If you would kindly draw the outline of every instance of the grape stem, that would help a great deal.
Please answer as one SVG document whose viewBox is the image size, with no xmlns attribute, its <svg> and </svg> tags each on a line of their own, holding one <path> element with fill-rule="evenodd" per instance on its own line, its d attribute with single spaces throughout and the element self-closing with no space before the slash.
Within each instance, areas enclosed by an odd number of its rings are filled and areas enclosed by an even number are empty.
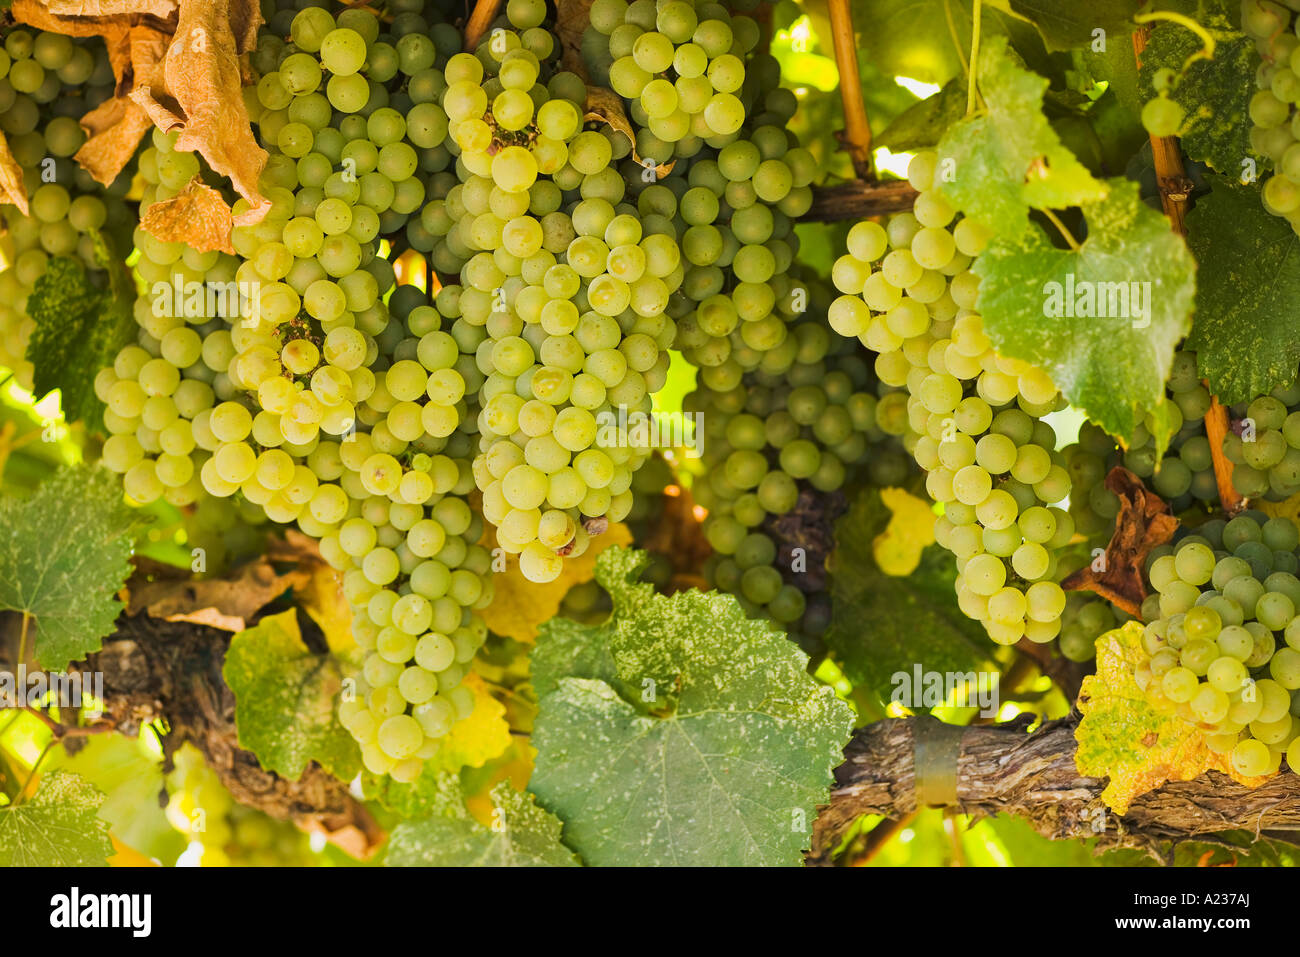
<svg viewBox="0 0 1300 957">
<path fill-rule="evenodd" d="M 970 116 L 976 111 L 978 96 L 978 57 L 981 34 L 982 8 L 982 0 L 974 0 L 971 13 L 972 19 L 969 77 L 967 93 L 967 104 L 966 115 Z"/>
<path fill-rule="evenodd" d="M 1223 454 L 1223 443 L 1229 427 L 1228 411 L 1212 394 L 1210 407 L 1205 417 L 1206 436 L 1209 442 L 1214 473 L 1222 507 L 1227 514 L 1232 515 L 1241 508 L 1245 498 L 1236 491 L 1232 483 L 1233 463 Z"/>
<path fill-rule="evenodd" d="M 857 57 L 856 40 L 849 0 L 829 0 L 828 7 L 842 104 L 845 117 L 845 128 L 840 137 L 841 144 L 849 156 L 858 178 L 865 181 L 874 181 L 874 175 L 871 152 L 871 132 L 862 93 L 862 87 Z"/>
<path fill-rule="evenodd" d="M 472 52 L 487 31 L 489 26 L 499 13 L 503 0 L 478 0 L 465 27 L 465 49 Z"/>
<path fill-rule="evenodd" d="M 864 218 L 911 209 L 917 193 L 906 180 L 886 182 L 856 180 L 833 186 L 813 188 L 813 199 L 810 208 L 799 220 L 805 222 L 833 222 L 845 220 L 857 221 Z"/>
<path fill-rule="evenodd" d="M 1152 135 L 1150 139 L 1162 206 L 1171 223 L 1174 230 L 1182 235 L 1186 236 L 1185 213 L 1192 185 L 1186 174 L 1176 137 L 1159 137 Z M 1145 49 L 1150 29 L 1145 27 L 1132 34 L 1136 64 L 1141 68 L 1141 54 Z"/>
</svg>

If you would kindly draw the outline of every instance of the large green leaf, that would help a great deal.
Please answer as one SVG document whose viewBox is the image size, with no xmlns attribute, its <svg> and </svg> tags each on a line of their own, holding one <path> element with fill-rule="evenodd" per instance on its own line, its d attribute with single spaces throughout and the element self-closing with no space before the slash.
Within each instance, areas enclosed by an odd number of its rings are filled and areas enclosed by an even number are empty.
<svg viewBox="0 0 1300 957">
<path fill-rule="evenodd" d="M 1256 90 L 1254 79 L 1260 60 L 1253 41 L 1239 32 L 1222 12 L 1210 10 L 1197 19 L 1217 41 L 1213 60 L 1198 59 L 1192 63 L 1170 94 L 1186 111 L 1186 119 L 1178 134 L 1182 148 L 1188 156 L 1232 177 L 1242 177 L 1244 163 L 1255 155 L 1250 143 L 1249 103 Z M 1189 56 L 1201 49 L 1202 41 L 1196 34 L 1177 24 L 1164 22 L 1153 28 L 1142 56 L 1141 94 L 1144 101 L 1157 95 L 1151 83 L 1155 71 L 1166 67 L 1180 73 Z"/>
<path fill-rule="evenodd" d="M 541 805 L 565 821 L 565 840 L 590 865 L 671 864 L 798 864 L 809 842 L 816 806 L 827 799 L 832 769 L 840 762 L 853 720 L 849 708 L 806 674 L 807 657 L 769 623 L 748 619 L 732 596 L 690 590 L 665 598 L 635 579 L 645 554 L 610 548 L 597 559 L 596 578 L 611 594 L 615 609 L 607 625 L 587 628 L 560 619 L 548 623 L 540 630 L 533 662 L 547 692 L 541 699 L 532 739 L 538 753 L 531 788 Z"/>
<path fill-rule="evenodd" d="M 941 164 L 936 179 L 938 190 L 953 206 L 992 229 L 997 235 L 1015 235 L 1026 227 L 1030 208 L 1058 209 L 1101 201 L 1107 193 L 1106 184 L 1094 177 L 1061 142 L 1042 111 L 1048 80 L 1027 69 L 1003 39 L 994 37 L 982 46 L 979 59 L 979 89 L 988 109 L 951 127 L 938 145 Z"/>
<path fill-rule="evenodd" d="M 400 824 L 392 831 L 385 860 L 387 866 L 498 867 L 570 867 L 579 865 L 573 855 L 560 841 L 561 822 L 537 806 L 530 794 L 514 790 L 508 783 L 500 783 L 491 793 L 493 812 L 491 827 L 485 827 L 462 810 L 460 814 L 430 816 Z"/>
<path fill-rule="evenodd" d="M 256 754 L 263 767 L 291 779 L 298 779 L 312 759 L 341 780 L 349 780 L 360 771 L 360 753 L 354 738 L 339 722 L 336 709 L 345 676 L 343 663 L 333 655 L 312 653 L 301 638 L 295 609 L 261 619 L 258 625 L 233 636 L 223 666 L 223 677 L 236 696 L 236 724 L 240 745 Z"/>
<path fill-rule="evenodd" d="M 873 557 L 872 542 L 887 526 L 891 512 L 882 502 L 878 490 L 869 488 L 860 493 L 835 528 L 836 547 L 830 558 L 832 618 L 824 639 L 847 677 L 855 685 L 869 687 L 887 701 L 889 687 L 896 674 L 911 675 L 918 664 L 926 671 L 955 674 L 990 670 L 987 637 L 981 625 L 964 615 L 957 605 L 954 587 L 956 571 L 952 554 L 935 545 L 926 549 L 916 570 L 906 577 L 889 576 L 880 570 Z"/>
<path fill-rule="evenodd" d="M 1037 226 L 1018 235 L 996 237 L 973 267 L 982 278 L 978 304 L 985 330 L 999 352 L 1026 361 L 1044 370 L 1069 401 L 1110 433 L 1127 441 L 1148 412 L 1159 411 L 1176 346 L 1191 328 L 1196 264 L 1182 238 L 1172 232 L 1166 217 L 1141 202 L 1136 184 L 1123 180 L 1109 180 L 1109 197 L 1082 207 L 1089 233 L 1077 251 L 1057 248 Z M 1083 296 L 1092 293 L 1091 307 Z"/>
<path fill-rule="evenodd" d="M 96 814 L 104 799 L 103 794 L 77 774 L 68 771 L 56 770 L 43 775 L 35 793 L 29 800 L 12 807 L 0 808 L 0 867 L 25 866 L 60 867 L 104 866 L 114 849 L 108 835 L 109 825 Z"/>
<path fill-rule="evenodd" d="M 40 396 L 58 388 L 61 392 L 61 407 L 68 421 L 83 420 L 91 430 L 99 430 L 103 408 L 93 389 L 94 378 L 100 369 L 111 363 L 118 349 L 128 342 L 135 328 L 130 306 L 123 297 L 95 287 L 81 262 L 64 256 L 49 260 L 46 273 L 37 280 L 27 303 L 27 312 L 35 324 L 27 349 L 27 357 L 34 365 L 34 390 Z"/>
<path fill-rule="evenodd" d="M 123 606 L 116 596 L 129 574 L 134 514 L 124 505 L 118 478 L 103 470 L 84 467 L 60 470 L 47 480 L 28 499 L 0 498 L 0 608 L 31 614 L 37 660 L 47 669 L 60 670 L 102 648 L 102 638 L 110 633 Z"/>
<path fill-rule="evenodd" d="M 1270 215 L 1263 208 L 1258 190 L 1225 180 L 1215 180 L 1211 195 L 1199 199 L 1187 217 L 1188 241 L 1199 262 L 1196 318 L 1188 345 L 1197 352 L 1199 371 L 1208 379 L 1211 389 L 1227 404 L 1251 400 L 1293 380 L 1300 360 L 1300 319 L 1295 310 L 1300 298 L 1300 241 L 1286 220 Z"/>
</svg>

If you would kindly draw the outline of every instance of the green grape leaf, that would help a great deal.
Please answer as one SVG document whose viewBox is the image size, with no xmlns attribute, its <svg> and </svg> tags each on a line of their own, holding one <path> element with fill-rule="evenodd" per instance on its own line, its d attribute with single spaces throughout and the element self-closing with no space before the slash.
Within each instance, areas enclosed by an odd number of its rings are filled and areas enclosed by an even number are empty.
<svg viewBox="0 0 1300 957">
<path fill-rule="evenodd" d="M 1182 73 L 1187 58 L 1201 49 L 1201 38 L 1178 23 L 1158 23 L 1151 32 L 1143 52 L 1139 83 L 1142 103 L 1157 96 L 1151 80 L 1158 69 L 1169 68 L 1182 75 L 1169 94 L 1187 113 L 1178 135 L 1182 149 L 1192 159 L 1204 162 L 1219 172 L 1236 177 L 1247 171 L 1244 162 L 1255 163 L 1249 136 L 1249 103 L 1256 90 L 1254 79 L 1260 60 L 1253 41 L 1234 27 L 1223 12 L 1210 10 L 1197 18 L 1217 42 L 1213 60 L 1197 59 Z"/>
<path fill-rule="evenodd" d="M 74 772 L 55 770 L 43 775 L 34 795 L 24 803 L 0 809 L 0 867 L 25 866 L 62 867 L 106 866 L 107 858 L 115 852 L 109 836 L 109 825 L 98 817 L 97 812 L 104 800 L 104 794 Z"/>
<path fill-rule="evenodd" d="M 58 671 L 102 648 L 102 638 L 110 633 L 123 606 L 116 596 L 130 575 L 131 534 L 136 517 L 123 502 L 119 479 L 105 470 L 84 467 L 61 469 L 43 483 L 29 498 L 0 497 L 0 608 L 31 614 L 36 658 L 45 669 Z"/>
<path fill-rule="evenodd" d="M 965 115 L 967 96 L 966 84 L 961 78 L 950 81 L 934 94 L 912 105 L 893 120 L 880 135 L 874 138 L 874 145 L 895 152 L 911 151 L 934 146 L 941 140 L 944 131 Z"/>
<path fill-rule="evenodd" d="M 457 816 L 435 816 L 401 823 L 392 831 L 385 860 L 386 866 L 497 867 L 568 867 L 579 866 L 573 854 L 560 842 L 561 822 L 535 804 L 531 794 L 520 792 L 503 782 L 492 790 L 492 825 L 486 828 L 463 810 Z"/>
<path fill-rule="evenodd" d="M 832 769 L 839 764 L 853 721 L 851 710 L 806 673 L 807 657 L 769 622 L 748 619 L 733 596 L 689 590 L 665 598 L 634 578 L 645 563 L 645 554 L 612 547 L 598 558 L 595 577 L 612 595 L 614 609 L 609 623 L 583 630 L 555 621 L 542 627 L 534 654 L 548 692 L 541 698 L 532 741 L 538 752 L 530 788 L 541 806 L 565 821 L 565 840 L 589 865 L 666 864 L 800 864 L 818 804 L 827 801 Z"/>
<path fill-rule="evenodd" d="M 88 736 L 80 740 L 84 744 L 70 756 L 63 747 L 52 749 L 46 760 L 46 767 L 64 769 L 79 775 L 106 795 L 98 813 L 119 841 L 145 856 L 165 862 L 173 862 L 186 848 L 186 837 L 173 828 L 157 798 L 164 784 L 159 760 L 147 753 L 139 738 L 118 734 Z"/>
<path fill-rule="evenodd" d="M 1227 405 L 1247 401 L 1293 381 L 1300 358 L 1300 320 L 1293 306 L 1300 297 L 1300 242 L 1287 220 L 1271 215 L 1263 208 L 1258 190 L 1224 180 L 1215 180 L 1210 195 L 1200 198 L 1187 216 L 1188 242 L 1200 265 L 1197 294 L 1197 314 L 1187 346 L 1196 351 L 1200 373 L 1208 379 L 1212 391 Z"/>
<path fill-rule="evenodd" d="M 61 393 L 61 406 L 67 421 L 84 421 L 91 430 L 98 430 L 104 407 L 94 392 L 94 379 L 99 370 L 111 363 L 118 350 L 132 339 L 135 328 L 131 307 L 124 298 L 93 286 L 84 266 L 79 261 L 66 257 L 55 257 L 50 260 L 45 274 L 38 279 L 27 303 L 27 311 L 35 325 L 27 349 L 27 357 L 34 367 L 34 392 L 42 396 L 58 388 Z"/>
<path fill-rule="evenodd" d="M 1027 226 L 1029 209 L 1058 209 L 1101 201 L 1108 190 L 1063 144 L 1042 111 L 1048 80 L 1027 70 L 1003 39 L 994 37 L 980 49 L 979 89 L 989 109 L 952 126 L 939 143 L 940 167 L 935 177 L 938 190 L 949 203 L 1000 235 L 1015 234 Z"/>
<path fill-rule="evenodd" d="M 1182 238 L 1171 231 L 1167 217 L 1140 202 L 1137 184 L 1118 179 L 1109 181 L 1109 197 L 1082 207 L 1089 233 L 1077 251 L 1059 248 L 1036 226 L 1015 237 L 996 237 L 972 267 L 982 278 L 978 304 L 985 331 L 999 352 L 1042 368 L 1070 403 L 1111 434 L 1128 442 L 1147 413 L 1161 410 L 1175 348 L 1191 327 L 1196 265 Z M 1157 431 L 1158 445 L 1167 439 Z"/>
<path fill-rule="evenodd" d="M 223 676 L 236 698 L 235 718 L 240 746 L 254 753 L 264 768 L 296 781 L 310 761 L 316 760 L 326 771 L 347 782 L 361 770 L 359 749 L 352 735 L 339 723 L 336 707 L 346 674 L 345 662 L 333 655 L 312 653 L 301 637 L 295 609 L 263 618 L 256 626 L 233 636 L 223 666 Z"/>
<path fill-rule="evenodd" d="M 1141 6 L 1140 0 L 1100 0 L 1084 5 L 1062 3 L 1058 0 L 999 0 L 995 6 L 1009 6 L 1010 12 L 1032 20 L 1050 51 L 1064 51 L 1099 42 L 1128 45 L 1128 36 L 1133 30 L 1132 16 Z"/>
<path fill-rule="evenodd" d="M 889 525 L 890 514 L 877 489 L 868 488 L 856 497 L 847 513 L 836 522 L 835 549 L 828 562 L 831 578 L 832 616 L 824 640 L 851 683 L 873 689 L 884 700 L 896 674 L 910 675 L 918 663 L 927 672 L 962 674 L 991 670 L 984 627 L 966 616 L 957 605 L 954 585 L 956 570 L 952 554 L 934 544 L 923 551 L 920 565 L 906 577 L 893 577 L 880 570 L 873 556 L 872 541 Z"/>
<path fill-rule="evenodd" d="M 378 802 L 381 806 L 403 818 L 414 819 L 429 816 L 444 816 L 464 813 L 464 802 L 459 778 L 456 773 L 438 769 L 426 764 L 421 776 L 411 783 L 399 783 L 387 775 L 379 776 L 365 770 L 361 775 L 361 790 L 366 799 Z"/>
</svg>

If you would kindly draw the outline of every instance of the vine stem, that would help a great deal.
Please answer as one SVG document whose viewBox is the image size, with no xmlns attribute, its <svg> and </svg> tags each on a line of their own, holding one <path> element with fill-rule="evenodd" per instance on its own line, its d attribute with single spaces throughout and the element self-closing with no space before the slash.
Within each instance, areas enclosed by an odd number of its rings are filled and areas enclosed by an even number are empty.
<svg viewBox="0 0 1300 957">
<path fill-rule="evenodd" d="M 841 137 L 842 146 L 849 155 L 857 177 L 862 180 L 873 180 L 874 176 L 871 154 L 871 133 L 862 92 L 850 0 L 829 0 L 828 8 L 832 31 L 835 56 L 839 77 L 840 94 L 845 118 L 845 129 Z"/>
<path fill-rule="evenodd" d="M 974 0 L 972 8 L 972 28 L 967 97 L 967 104 L 966 115 L 972 115 L 976 110 L 978 94 L 978 57 L 981 34 L 982 6 L 982 0 Z"/>
<path fill-rule="evenodd" d="M 20 789 L 13 802 L 14 807 L 20 804 L 25 800 L 25 794 L 28 788 L 37 777 L 39 769 L 48 754 L 59 739 L 53 737 L 47 743 L 31 768 L 28 776 Z"/>
<path fill-rule="evenodd" d="M 1162 206 L 1174 230 L 1186 237 L 1185 215 L 1192 185 L 1186 174 L 1177 139 L 1173 137 L 1159 137 L 1151 135 L 1153 160 Z M 1206 430 L 1211 450 L 1214 473 L 1222 507 L 1229 515 L 1239 508 L 1245 498 L 1232 485 L 1233 466 L 1223 453 L 1222 445 L 1228 429 L 1228 413 L 1213 394 L 1210 408 L 1205 417 Z M 1179 14 L 1166 11 L 1156 11 L 1134 18 L 1139 22 L 1161 19 L 1179 23 L 1201 36 L 1205 45 L 1204 49 L 1188 59 L 1187 64 L 1203 55 L 1207 57 L 1214 55 L 1214 40 L 1201 25 Z M 1149 28 L 1144 27 L 1133 34 L 1135 58 L 1139 67 L 1149 34 Z"/>
<path fill-rule="evenodd" d="M 464 32 L 466 49 L 472 52 L 487 31 L 489 26 L 499 13 L 503 0 L 477 0 Z"/>
</svg>

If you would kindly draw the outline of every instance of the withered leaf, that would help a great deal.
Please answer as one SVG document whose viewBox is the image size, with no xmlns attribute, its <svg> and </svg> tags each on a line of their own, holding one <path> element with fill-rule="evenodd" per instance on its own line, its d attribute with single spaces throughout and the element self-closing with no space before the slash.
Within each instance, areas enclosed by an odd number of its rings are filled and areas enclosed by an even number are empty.
<svg viewBox="0 0 1300 957">
<path fill-rule="evenodd" d="M 0 204 L 11 204 L 17 207 L 24 216 L 28 215 L 29 208 L 22 169 L 10 150 L 3 132 L 0 132 Z"/>
<path fill-rule="evenodd" d="M 175 149 L 199 152 L 217 174 L 229 177 L 234 187 L 251 207 L 236 220 L 241 224 L 259 222 L 271 205 L 258 189 L 258 180 L 269 156 L 256 142 L 243 98 L 240 54 L 261 21 L 256 5 L 247 0 L 180 0 L 178 26 L 165 55 L 162 74 L 147 78 L 137 76 L 131 95 L 164 131 L 180 130 Z"/>
<path fill-rule="evenodd" d="M 127 612 L 133 615 L 143 612 L 154 618 L 193 621 L 235 631 L 242 630 L 259 610 L 300 581 L 304 573 L 297 569 L 281 574 L 265 556 L 238 568 L 226 577 L 202 580 L 164 579 L 137 582 L 134 577 L 128 584 L 129 600 Z"/>
<path fill-rule="evenodd" d="M 603 122 L 625 135 L 633 145 L 632 154 L 635 161 L 647 172 L 653 169 L 656 180 L 666 177 L 675 165 L 675 161 L 652 166 L 637 153 L 635 146 L 636 139 L 634 130 L 626 115 L 621 98 L 613 91 L 600 87 L 588 86 L 584 119 L 590 121 Z"/>
<path fill-rule="evenodd" d="M 119 96 L 105 101 L 82 117 L 80 124 L 88 138 L 74 156 L 75 161 L 103 186 L 111 184 L 131 160 L 142 138 L 152 126 L 152 121 L 140 106 L 126 97 Z"/>
<path fill-rule="evenodd" d="M 39 0 L 14 0 L 10 9 L 13 17 L 19 23 L 39 29 L 69 36 L 84 37 L 103 35 L 111 29 L 120 29 L 123 24 L 92 18 L 60 15 L 52 11 L 47 5 Z"/>
<path fill-rule="evenodd" d="M 176 11 L 177 5 L 175 0 L 46 0 L 45 7 L 56 16 L 85 18 L 90 17 L 105 18 L 147 14 L 165 20 Z"/>
<path fill-rule="evenodd" d="M 1113 536 L 1105 551 L 1101 572 L 1089 565 L 1069 576 L 1061 584 L 1066 590 L 1090 590 L 1105 598 L 1132 616 L 1140 618 L 1140 605 L 1147 594 L 1142 572 L 1146 559 L 1153 549 L 1171 540 L 1179 524 L 1166 503 L 1148 489 L 1134 473 L 1117 465 L 1106 477 L 1104 486 L 1119 497 L 1120 507 Z"/>
<path fill-rule="evenodd" d="M 555 33 L 559 40 L 562 53 L 561 61 L 563 68 L 587 80 L 588 76 L 581 54 L 581 42 L 583 34 L 590 21 L 590 9 L 594 0 L 557 0 L 557 16 Z"/>
<path fill-rule="evenodd" d="M 184 242 L 201 253 L 215 249 L 234 254 L 230 239 L 232 223 L 231 210 L 219 192 L 205 184 L 196 176 L 176 196 L 151 204 L 141 216 L 141 228 L 159 240 L 170 242 Z"/>
</svg>

